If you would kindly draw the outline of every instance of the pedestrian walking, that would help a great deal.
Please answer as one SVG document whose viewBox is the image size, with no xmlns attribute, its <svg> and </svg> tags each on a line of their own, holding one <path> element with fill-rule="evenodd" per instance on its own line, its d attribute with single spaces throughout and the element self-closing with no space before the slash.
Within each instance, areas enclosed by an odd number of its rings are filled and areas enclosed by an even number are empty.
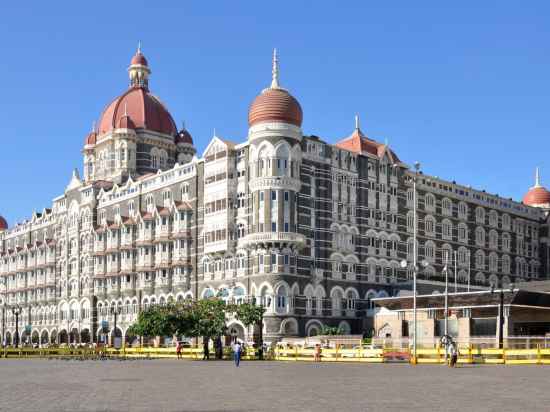
<svg viewBox="0 0 550 412">
<path fill-rule="evenodd" d="M 177 359 L 181 359 L 182 355 L 182 343 L 178 341 L 177 344 L 176 349 Z"/>
<path fill-rule="evenodd" d="M 203 360 L 209 360 L 209 338 L 204 338 L 203 347 Z"/>
<path fill-rule="evenodd" d="M 319 362 L 321 361 L 321 350 L 322 352 L 321 346 L 320 344 L 316 344 L 315 347 L 314 357 L 314 361 Z"/>
<path fill-rule="evenodd" d="M 233 351 L 235 366 L 238 367 L 239 367 L 240 361 L 241 360 L 242 348 L 241 344 L 240 344 L 237 340 L 233 346 Z"/>
<path fill-rule="evenodd" d="M 450 367 L 455 367 L 457 363 L 458 355 L 458 351 L 457 346 L 455 342 L 452 342 L 450 346 Z"/>
</svg>

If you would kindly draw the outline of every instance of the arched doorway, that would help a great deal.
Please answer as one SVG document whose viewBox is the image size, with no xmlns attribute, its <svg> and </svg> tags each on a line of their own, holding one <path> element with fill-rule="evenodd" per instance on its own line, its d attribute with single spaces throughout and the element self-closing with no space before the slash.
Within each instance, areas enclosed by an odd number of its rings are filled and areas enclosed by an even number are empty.
<svg viewBox="0 0 550 412">
<path fill-rule="evenodd" d="M 55 344 L 57 343 L 58 335 L 57 337 L 57 332 L 55 329 L 51 331 L 50 336 L 50 342 L 51 344 Z"/>
<path fill-rule="evenodd" d="M 21 334 L 20 344 L 26 344 L 30 343 L 30 338 L 31 338 L 30 334 L 26 331 L 22 331 Z"/>
<path fill-rule="evenodd" d="M 6 343 L 7 345 L 11 345 L 12 343 L 12 336 L 10 332 L 9 331 L 5 333 L 5 337 Z"/>
<path fill-rule="evenodd" d="M 79 343 L 80 334 L 76 328 L 72 328 L 69 334 L 69 341 L 71 344 L 75 344 Z"/>
<path fill-rule="evenodd" d="M 245 336 L 244 329 L 241 325 L 235 323 L 230 325 L 229 326 L 227 330 L 226 341 L 226 345 L 227 345 L 234 341 L 235 339 L 239 341 L 244 341 Z"/>
<path fill-rule="evenodd" d="M 83 329 L 80 334 L 80 339 L 81 343 L 90 343 L 90 334 L 89 329 Z"/>
<path fill-rule="evenodd" d="M 111 345 L 115 346 L 115 338 L 121 338 L 122 340 L 123 335 L 122 331 L 117 325 L 117 328 L 112 330 L 111 333 Z M 122 342 L 121 340 L 120 342 Z"/>
<path fill-rule="evenodd" d="M 48 333 L 47 330 L 43 330 L 41 334 L 40 343 L 43 345 L 48 343 L 49 341 Z"/>
<path fill-rule="evenodd" d="M 58 340 L 59 344 L 68 344 L 68 335 L 66 331 L 64 329 L 60 331 L 58 335 Z"/>
<path fill-rule="evenodd" d="M 39 335 L 38 331 L 33 331 L 31 336 L 31 340 L 32 344 L 38 344 L 40 343 L 39 339 Z"/>
</svg>

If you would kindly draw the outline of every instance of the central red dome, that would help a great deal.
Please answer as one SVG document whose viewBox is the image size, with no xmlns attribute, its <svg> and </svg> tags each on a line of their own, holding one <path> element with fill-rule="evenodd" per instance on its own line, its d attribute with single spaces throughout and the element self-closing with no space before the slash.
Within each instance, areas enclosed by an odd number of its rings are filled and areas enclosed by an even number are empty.
<svg viewBox="0 0 550 412">
<path fill-rule="evenodd" d="M 105 133 L 116 128 L 132 126 L 137 129 L 141 128 L 158 132 L 174 136 L 177 134 L 177 129 L 172 117 L 166 108 L 157 97 L 148 92 L 144 87 L 132 87 L 122 95 L 118 97 L 108 105 L 101 116 L 99 123 L 99 134 Z"/>
</svg>

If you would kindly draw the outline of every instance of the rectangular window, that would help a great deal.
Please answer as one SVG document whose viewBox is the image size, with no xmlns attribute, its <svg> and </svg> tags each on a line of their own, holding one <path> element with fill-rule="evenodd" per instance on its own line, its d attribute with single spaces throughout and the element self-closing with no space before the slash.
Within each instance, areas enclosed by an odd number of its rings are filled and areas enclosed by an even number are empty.
<svg viewBox="0 0 550 412">
<path fill-rule="evenodd" d="M 260 200 L 259 198 L 260 203 L 263 203 L 264 201 L 264 192 L 260 192 Z"/>
<path fill-rule="evenodd" d="M 277 192 L 275 191 L 271 191 L 271 200 L 273 201 L 277 200 Z"/>
<path fill-rule="evenodd" d="M 284 264 L 287 265 L 289 264 L 289 255 L 284 255 Z"/>
<path fill-rule="evenodd" d="M 284 225 L 284 232 L 289 232 L 289 223 L 285 222 Z"/>
<path fill-rule="evenodd" d="M 289 201 L 289 193 L 290 192 L 286 191 L 284 193 L 284 201 L 287 202 Z"/>
<path fill-rule="evenodd" d="M 277 230 L 277 226 L 276 222 L 272 222 L 271 226 L 272 232 L 276 232 Z"/>
</svg>

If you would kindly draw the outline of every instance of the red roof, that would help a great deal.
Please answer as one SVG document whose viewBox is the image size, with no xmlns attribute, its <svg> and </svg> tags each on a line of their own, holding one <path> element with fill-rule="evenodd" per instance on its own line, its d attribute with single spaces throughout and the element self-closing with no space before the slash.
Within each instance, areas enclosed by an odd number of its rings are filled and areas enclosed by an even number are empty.
<svg viewBox="0 0 550 412">
<path fill-rule="evenodd" d="M 351 136 L 336 143 L 336 147 L 360 154 L 364 154 L 369 153 L 378 157 L 382 157 L 387 149 L 389 151 L 394 162 L 400 162 L 400 161 L 396 154 L 386 145 L 370 139 L 362 133 L 360 129 L 356 128 Z"/>
<path fill-rule="evenodd" d="M 132 87 L 124 93 L 112 101 L 107 107 L 102 114 L 99 123 L 99 133 L 102 134 L 119 127 L 123 127 L 132 125 L 134 126 L 125 128 L 141 128 L 175 136 L 177 132 L 176 126 L 172 117 L 164 105 L 144 87 Z"/>
<path fill-rule="evenodd" d="M 95 145 L 97 140 L 97 134 L 94 132 L 90 132 L 87 136 L 85 140 L 85 145 Z"/>
<path fill-rule="evenodd" d="M 185 143 L 192 145 L 193 145 L 193 141 L 192 137 L 189 132 L 185 129 L 181 129 L 176 137 L 176 141 L 175 139 L 176 144 Z"/>
<path fill-rule="evenodd" d="M 132 57 L 130 65 L 139 65 L 148 66 L 148 64 L 147 60 L 143 54 L 139 51 Z"/>
<path fill-rule="evenodd" d="M 261 94 L 257 96 L 250 106 L 248 118 L 249 126 L 263 122 L 271 122 L 275 121 L 289 123 L 301 127 L 303 116 L 302 108 L 297 100 L 287 91 L 281 88 L 269 88 L 264 90 Z"/>
<path fill-rule="evenodd" d="M 533 206 L 537 205 L 550 204 L 550 192 L 545 188 L 541 186 L 535 186 L 530 189 L 526 194 L 523 199 L 523 203 L 526 205 Z"/>
<path fill-rule="evenodd" d="M 6 220 L 1 216 L 0 217 L 0 231 L 9 229 L 8 228 L 8 224 Z"/>
</svg>

